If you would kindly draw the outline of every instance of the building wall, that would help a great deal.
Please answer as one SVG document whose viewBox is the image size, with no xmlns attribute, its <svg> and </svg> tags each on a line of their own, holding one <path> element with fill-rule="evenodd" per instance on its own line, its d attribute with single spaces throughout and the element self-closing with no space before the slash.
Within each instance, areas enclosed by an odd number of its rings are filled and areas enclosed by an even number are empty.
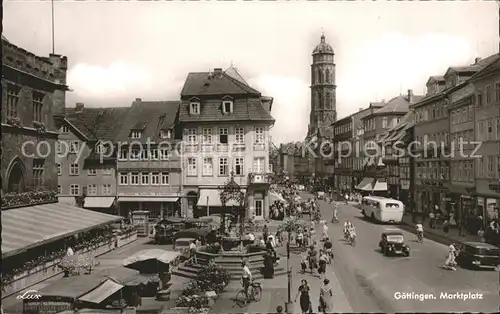
<svg viewBox="0 0 500 314">
<path fill-rule="evenodd" d="M 2 110 L 1 114 L 2 128 L 2 154 L 1 159 L 2 193 L 12 191 L 21 192 L 39 189 L 56 191 L 57 187 L 57 172 L 55 162 L 55 144 L 58 135 L 55 116 L 59 115 L 64 112 L 67 58 L 56 55 L 52 55 L 48 58 L 39 57 L 2 39 Z M 14 179 L 17 168 L 23 176 L 20 184 L 13 184 Z M 45 132 L 39 133 L 36 129 L 36 121 L 45 128 Z M 41 105 L 41 110 L 36 112 L 36 118 L 34 108 Z M 12 180 L 9 189 L 9 178 Z M 39 145 L 37 150 L 35 145 Z"/>
</svg>

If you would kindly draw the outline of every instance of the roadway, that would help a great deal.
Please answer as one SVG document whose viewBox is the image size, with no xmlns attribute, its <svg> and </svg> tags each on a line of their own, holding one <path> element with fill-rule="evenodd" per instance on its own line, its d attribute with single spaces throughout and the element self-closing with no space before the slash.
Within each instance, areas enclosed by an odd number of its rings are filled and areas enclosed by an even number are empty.
<svg viewBox="0 0 500 314">
<path fill-rule="evenodd" d="M 399 228 L 395 226 L 384 226 L 363 219 L 360 210 L 351 205 L 341 204 L 338 214 L 341 223 L 329 224 L 329 235 L 332 240 L 335 257 L 332 267 L 338 278 L 341 286 L 354 312 L 496 312 L 500 307 L 499 288 L 499 273 L 491 270 L 468 270 L 458 267 L 456 271 L 449 271 L 441 268 L 447 255 L 447 246 L 425 239 L 423 243 L 415 243 L 415 235 L 403 230 L 405 241 L 411 248 L 411 257 L 386 257 L 378 251 L 378 245 L 382 231 L 387 228 Z M 356 245 L 354 248 L 343 240 L 343 222 L 349 219 L 356 228 L 357 238 Z M 452 293 L 478 294 L 481 299 L 453 299 L 442 297 L 442 293 Z M 323 219 L 331 220 L 332 206 L 320 200 L 320 208 Z M 403 300 L 396 297 L 398 293 L 424 294 L 428 298 L 436 298 L 421 300 L 416 298 Z M 319 228 L 316 234 L 321 235 Z"/>
</svg>

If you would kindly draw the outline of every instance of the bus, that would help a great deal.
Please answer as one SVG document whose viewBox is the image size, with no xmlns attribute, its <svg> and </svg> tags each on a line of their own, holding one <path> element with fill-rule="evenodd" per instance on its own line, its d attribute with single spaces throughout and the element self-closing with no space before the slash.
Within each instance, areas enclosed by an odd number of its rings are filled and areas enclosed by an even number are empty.
<svg viewBox="0 0 500 314">
<path fill-rule="evenodd" d="M 363 216 L 368 217 L 376 221 L 386 223 L 400 223 L 402 219 L 404 211 L 404 205 L 401 201 L 393 199 L 383 197 L 373 196 L 365 196 L 362 200 L 361 207 Z"/>
</svg>

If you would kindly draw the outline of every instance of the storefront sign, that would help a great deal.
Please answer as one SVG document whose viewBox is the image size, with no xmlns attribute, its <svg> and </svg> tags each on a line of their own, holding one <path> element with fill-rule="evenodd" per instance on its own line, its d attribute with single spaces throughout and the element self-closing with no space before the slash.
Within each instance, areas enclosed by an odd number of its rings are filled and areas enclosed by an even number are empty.
<svg viewBox="0 0 500 314">
<path fill-rule="evenodd" d="M 500 184 L 489 184 L 489 189 L 496 192 L 500 192 Z"/>
</svg>

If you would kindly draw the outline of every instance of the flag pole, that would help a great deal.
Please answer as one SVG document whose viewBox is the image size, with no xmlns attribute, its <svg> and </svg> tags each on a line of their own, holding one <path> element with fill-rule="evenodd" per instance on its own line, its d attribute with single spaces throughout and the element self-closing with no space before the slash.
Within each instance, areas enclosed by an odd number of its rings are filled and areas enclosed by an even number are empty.
<svg viewBox="0 0 500 314">
<path fill-rule="evenodd" d="M 52 44 L 52 54 L 55 54 L 55 39 L 54 22 L 54 0 L 51 0 L 51 26 Z"/>
</svg>

